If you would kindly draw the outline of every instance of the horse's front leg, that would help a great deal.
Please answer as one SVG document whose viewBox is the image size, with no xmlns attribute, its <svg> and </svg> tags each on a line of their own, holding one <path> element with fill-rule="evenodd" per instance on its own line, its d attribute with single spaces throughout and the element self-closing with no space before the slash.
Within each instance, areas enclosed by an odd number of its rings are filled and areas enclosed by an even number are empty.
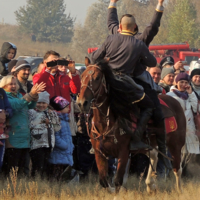
<svg viewBox="0 0 200 200">
<path fill-rule="evenodd" d="M 107 182 L 108 170 L 108 161 L 100 152 L 96 151 L 95 152 L 95 157 L 97 166 L 99 173 L 99 180 L 102 187 L 107 188 L 109 187 L 108 180 Z"/>
<path fill-rule="evenodd" d="M 149 193 L 156 192 L 155 176 L 155 174 L 153 174 L 153 169 L 154 170 L 155 170 L 154 172 L 156 172 L 156 169 L 158 160 L 158 153 L 154 148 L 151 152 L 150 150 L 150 162 L 151 162 L 149 166 L 147 177 L 145 182 L 147 186 L 147 192 Z M 145 154 L 149 157 L 149 153 Z"/>
<path fill-rule="evenodd" d="M 115 177 L 114 184 L 115 182 L 115 190 L 116 194 L 120 192 L 119 191 L 123 183 L 124 173 L 125 175 L 126 166 L 128 161 L 129 155 L 129 150 L 128 148 L 126 149 L 121 149 L 121 152 L 119 156 L 118 161 L 117 171 Z"/>
</svg>

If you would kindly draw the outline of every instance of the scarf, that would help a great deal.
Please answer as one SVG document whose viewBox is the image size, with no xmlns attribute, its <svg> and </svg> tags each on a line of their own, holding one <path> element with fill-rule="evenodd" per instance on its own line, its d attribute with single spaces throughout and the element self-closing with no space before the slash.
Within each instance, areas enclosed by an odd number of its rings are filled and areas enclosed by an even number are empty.
<svg viewBox="0 0 200 200">
<path fill-rule="evenodd" d="M 198 94 L 199 97 L 200 95 L 200 86 L 195 85 L 191 82 L 192 87 L 194 91 Z"/>
<path fill-rule="evenodd" d="M 180 98 L 184 100 L 187 100 L 189 96 L 187 92 L 182 92 L 176 89 L 172 89 L 173 92 Z"/>
</svg>

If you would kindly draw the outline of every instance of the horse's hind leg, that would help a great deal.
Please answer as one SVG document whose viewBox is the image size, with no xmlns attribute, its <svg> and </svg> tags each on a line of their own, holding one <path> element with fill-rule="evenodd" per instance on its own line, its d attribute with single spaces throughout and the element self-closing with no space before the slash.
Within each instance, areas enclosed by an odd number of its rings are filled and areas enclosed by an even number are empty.
<svg viewBox="0 0 200 200">
<path fill-rule="evenodd" d="M 181 182 L 182 168 L 182 162 L 183 156 L 181 155 L 181 151 L 175 150 L 177 151 L 172 151 L 170 152 L 172 156 L 173 160 L 173 169 L 176 180 L 177 191 L 180 193 L 182 193 L 182 189 L 181 185 L 182 186 Z"/>
<path fill-rule="evenodd" d="M 95 157 L 97 166 L 99 173 L 99 180 L 102 187 L 107 188 L 109 187 L 108 180 L 107 182 L 108 170 L 108 160 L 102 155 L 98 152 L 95 151 Z"/>
<path fill-rule="evenodd" d="M 153 174 L 153 171 L 154 169 L 156 173 L 156 169 L 158 160 L 158 152 L 154 149 L 151 151 L 150 151 L 150 162 L 152 163 L 150 163 L 148 172 L 147 177 L 145 182 L 147 186 L 147 192 L 149 193 L 156 192 L 156 188 L 155 179 L 155 174 Z M 148 157 L 149 155 L 148 155 L 149 153 L 147 153 L 147 155 Z M 153 166 L 153 169 L 152 168 Z"/>
<path fill-rule="evenodd" d="M 182 165 L 183 155 L 179 155 L 181 156 L 176 156 L 178 157 L 174 158 L 173 165 L 174 174 L 176 178 L 176 183 L 177 191 L 180 193 L 182 193 L 182 189 L 181 185 L 182 187 L 181 181 L 182 169 Z"/>
<path fill-rule="evenodd" d="M 128 160 L 129 155 L 129 151 L 128 149 L 124 151 L 121 148 L 121 152 L 123 152 L 123 156 L 122 154 L 119 155 L 118 162 L 117 171 L 116 173 L 114 183 L 115 181 L 115 188 L 116 194 L 118 193 L 123 183 L 124 174 L 125 174 L 126 167 Z"/>
</svg>

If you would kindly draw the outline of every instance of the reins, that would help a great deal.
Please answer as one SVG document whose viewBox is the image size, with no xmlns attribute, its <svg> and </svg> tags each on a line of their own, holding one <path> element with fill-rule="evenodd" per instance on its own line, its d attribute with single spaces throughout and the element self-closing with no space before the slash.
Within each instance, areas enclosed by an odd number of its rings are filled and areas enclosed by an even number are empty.
<svg viewBox="0 0 200 200">
<path fill-rule="evenodd" d="M 90 138 L 96 140 L 100 138 L 101 137 L 103 137 L 104 140 L 106 136 L 114 137 L 114 141 L 116 141 L 116 139 L 115 135 L 108 135 L 113 131 L 114 131 L 118 121 L 117 119 L 115 123 L 109 130 L 110 122 L 109 118 L 110 112 L 110 106 L 108 106 L 107 113 L 108 114 L 104 114 L 101 109 L 101 106 L 106 102 L 107 98 L 108 100 L 107 95 L 103 101 L 97 104 L 98 99 L 99 99 L 102 88 L 104 88 L 106 95 L 108 92 L 106 85 L 105 75 L 102 76 L 101 82 L 97 90 L 95 92 L 93 89 L 92 80 L 92 76 L 95 72 L 92 70 L 90 70 L 83 80 L 82 78 L 81 84 L 81 88 L 85 87 L 89 89 L 93 95 L 93 99 L 91 100 L 89 112 L 87 115 L 86 122 L 86 124 L 88 135 Z M 91 132 L 93 136 L 93 138 L 90 134 L 89 127 L 89 119 L 90 115 L 89 114 L 91 110 L 95 110 L 93 109 L 98 109 L 98 110 L 105 118 L 107 126 L 106 127 L 106 131 L 103 133 L 99 133 L 99 132 L 96 127 L 93 120 L 92 119 L 91 126 Z M 84 82 L 87 77 L 91 78 L 90 79 L 89 82 L 89 86 L 88 84 L 84 84 Z M 101 68 L 95 65 L 91 65 L 87 67 L 94 67 L 102 71 Z"/>
</svg>

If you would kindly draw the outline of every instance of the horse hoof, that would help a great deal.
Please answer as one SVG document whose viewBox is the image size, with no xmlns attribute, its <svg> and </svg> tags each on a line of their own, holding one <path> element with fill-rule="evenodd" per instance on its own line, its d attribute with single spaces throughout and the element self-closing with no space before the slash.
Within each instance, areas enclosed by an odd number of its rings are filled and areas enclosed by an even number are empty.
<svg viewBox="0 0 200 200">
<path fill-rule="evenodd" d="M 115 188 L 110 186 L 109 184 L 109 187 L 107 189 L 108 192 L 112 194 L 115 193 Z"/>
<path fill-rule="evenodd" d="M 157 188 L 155 184 L 150 185 L 152 186 L 147 186 L 147 190 L 148 194 L 156 194 L 157 190 Z"/>
</svg>

